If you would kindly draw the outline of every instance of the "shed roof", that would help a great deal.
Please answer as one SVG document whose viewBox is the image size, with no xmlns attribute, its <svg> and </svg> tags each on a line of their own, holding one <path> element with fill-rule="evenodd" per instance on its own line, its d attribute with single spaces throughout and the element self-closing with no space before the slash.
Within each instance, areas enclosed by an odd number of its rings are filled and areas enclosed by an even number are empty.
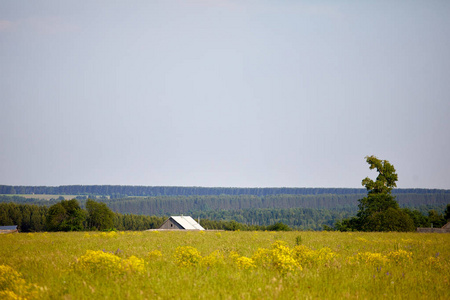
<svg viewBox="0 0 450 300">
<path fill-rule="evenodd" d="M 170 218 L 176 222 L 185 229 L 190 230 L 205 230 L 200 224 L 195 221 L 192 217 L 188 216 L 171 216 Z"/>
<path fill-rule="evenodd" d="M 10 226 L 0 226 L 0 230 L 17 230 L 18 225 L 17 227 L 17 225 L 12 225 Z"/>
</svg>

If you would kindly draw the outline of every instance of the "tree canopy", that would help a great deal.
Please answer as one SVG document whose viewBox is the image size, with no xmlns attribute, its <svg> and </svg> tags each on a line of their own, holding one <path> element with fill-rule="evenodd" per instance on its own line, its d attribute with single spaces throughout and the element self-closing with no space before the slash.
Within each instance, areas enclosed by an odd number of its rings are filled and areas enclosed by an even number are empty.
<svg viewBox="0 0 450 300">
<path fill-rule="evenodd" d="M 46 221 L 47 229 L 50 231 L 76 231 L 83 230 L 84 226 L 83 224 L 86 218 L 85 212 L 80 206 L 77 200 L 73 199 L 74 200 L 64 200 L 49 207 L 47 216 Z"/>
<path fill-rule="evenodd" d="M 378 175 L 375 181 L 367 177 L 362 180 L 362 185 L 366 187 L 368 194 L 367 196 L 359 200 L 359 211 L 358 215 L 363 221 L 368 217 L 377 212 L 379 213 L 385 211 L 389 208 L 398 209 L 399 207 L 394 197 L 391 193 L 393 188 L 396 187 L 396 182 L 398 179 L 395 168 L 386 160 L 381 160 L 374 156 L 367 156 L 365 161 L 370 165 L 370 169 L 376 169 L 379 174 Z"/>
<path fill-rule="evenodd" d="M 378 175 L 375 181 L 367 177 L 362 180 L 362 185 L 366 187 L 367 192 L 367 196 L 359 200 L 358 211 L 357 217 L 336 223 L 336 227 L 340 230 L 384 231 L 411 231 L 415 229 L 413 220 L 408 213 L 401 210 L 395 198 L 391 193 L 398 180 L 398 176 L 393 165 L 386 160 L 380 160 L 374 155 L 365 157 L 370 169 L 377 169 Z"/>
<path fill-rule="evenodd" d="M 449 205 L 448 203 L 444 212 L 444 219 L 448 222 L 450 222 L 450 202 Z"/>
<path fill-rule="evenodd" d="M 102 230 L 109 229 L 113 228 L 114 224 L 114 213 L 107 207 L 105 203 L 101 203 L 88 199 L 86 203 L 86 207 L 88 216 L 88 227 L 92 229 Z"/>
</svg>

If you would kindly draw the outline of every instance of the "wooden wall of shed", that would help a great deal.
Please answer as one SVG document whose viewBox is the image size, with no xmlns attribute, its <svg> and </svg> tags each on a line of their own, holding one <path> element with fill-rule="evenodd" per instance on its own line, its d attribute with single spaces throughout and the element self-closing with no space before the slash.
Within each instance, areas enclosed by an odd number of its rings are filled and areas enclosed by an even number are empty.
<svg viewBox="0 0 450 300">
<path fill-rule="evenodd" d="M 14 233 L 18 233 L 19 232 L 16 228 L 16 230 L 0 230 L 0 234 Z"/>
<path fill-rule="evenodd" d="M 185 230 L 180 225 L 173 221 L 174 220 L 169 219 L 164 223 L 163 224 L 160 228 L 160 229 L 164 229 Z"/>
</svg>

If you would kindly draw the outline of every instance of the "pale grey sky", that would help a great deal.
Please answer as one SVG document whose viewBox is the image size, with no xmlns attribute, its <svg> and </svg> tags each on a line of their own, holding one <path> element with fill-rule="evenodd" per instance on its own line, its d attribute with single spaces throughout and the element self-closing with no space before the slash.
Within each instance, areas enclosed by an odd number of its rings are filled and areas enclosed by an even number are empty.
<svg viewBox="0 0 450 300">
<path fill-rule="evenodd" d="M 450 188 L 450 1 L 255 1 L 238 0 L 90 1 L 29 1 L 1 0 L 0 5 L 0 184 L 27 185 L 106 184 L 259 187 L 361 187 L 361 180 L 367 176 L 375 177 L 363 158 L 367 155 L 375 155 L 392 163 L 399 174 L 398 186 L 402 188 Z"/>
</svg>

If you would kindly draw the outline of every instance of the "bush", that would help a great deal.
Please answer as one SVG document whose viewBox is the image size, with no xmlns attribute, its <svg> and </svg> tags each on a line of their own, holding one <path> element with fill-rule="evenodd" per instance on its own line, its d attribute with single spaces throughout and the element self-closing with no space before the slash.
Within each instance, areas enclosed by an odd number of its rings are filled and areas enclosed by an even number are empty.
<svg viewBox="0 0 450 300">
<path fill-rule="evenodd" d="M 398 231 L 402 232 L 413 231 L 415 230 L 414 222 L 410 216 L 402 210 L 394 208 L 388 208 L 387 210 L 380 212 L 374 213 L 368 217 L 363 225 L 362 229 L 365 231 Z"/>
<path fill-rule="evenodd" d="M 267 230 L 270 231 L 292 231 L 292 229 L 287 225 L 281 222 L 278 222 L 278 223 L 271 225 L 267 226 Z"/>
</svg>

